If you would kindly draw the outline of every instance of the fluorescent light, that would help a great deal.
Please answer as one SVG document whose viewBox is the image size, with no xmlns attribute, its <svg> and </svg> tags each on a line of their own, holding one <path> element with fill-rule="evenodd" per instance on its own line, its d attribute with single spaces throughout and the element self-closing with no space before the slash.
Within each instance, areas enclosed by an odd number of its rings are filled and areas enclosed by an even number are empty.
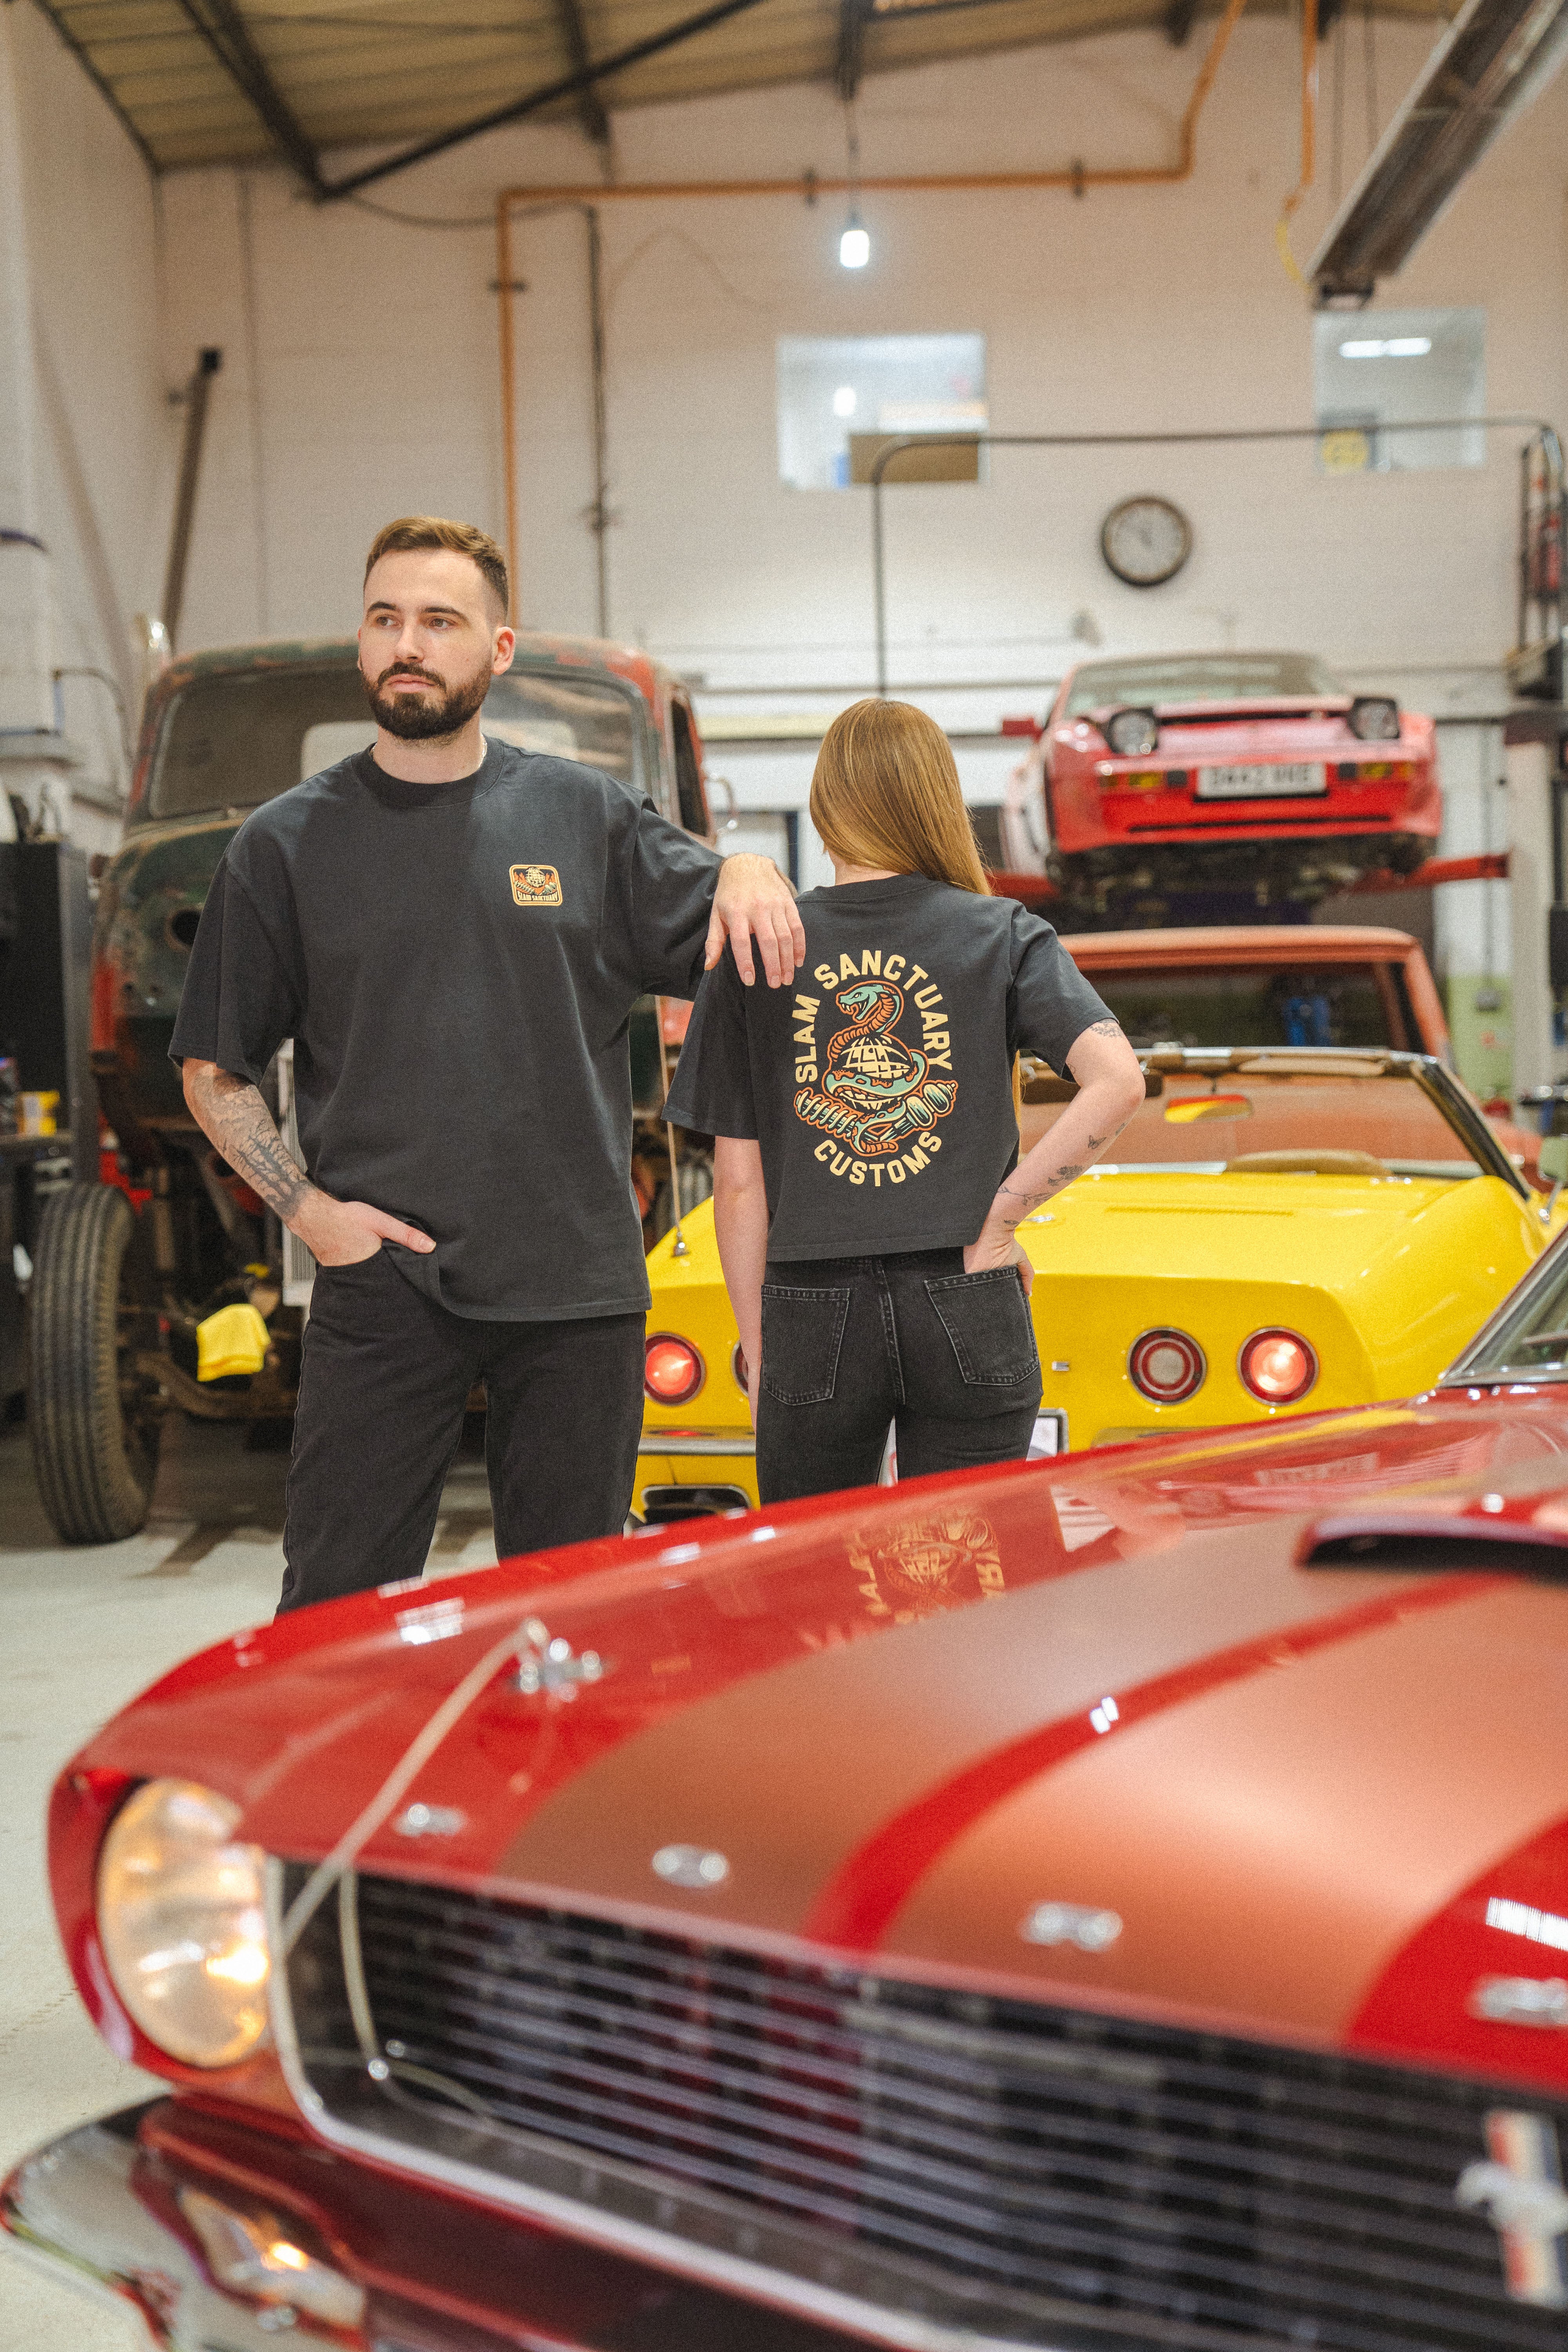
<svg viewBox="0 0 1568 2352">
<path fill-rule="evenodd" d="M 868 233 L 853 216 L 842 234 L 839 248 L 840 266 L 847 269 L 858 269 L 867 267 L 870 257 L 870 240 Z"/>
<path fill-rule="evenodd" d="M 846 385 L 835 390 L 832 401 L 833 413 L 837 417 L 847 418 L 854 415 L 857 406 L 857 394 L 854 387 Z"/>
<path fill-rule="evenodd" d="M 1416 336 L 1405 338 L 1354 340 L 1343 341 L 1339 346 L 1340 355 L 1349 359 L 1373 359 L 1425 356 L 1430 353 L 1432 345 L 1429 338 Z"/>
</svg>

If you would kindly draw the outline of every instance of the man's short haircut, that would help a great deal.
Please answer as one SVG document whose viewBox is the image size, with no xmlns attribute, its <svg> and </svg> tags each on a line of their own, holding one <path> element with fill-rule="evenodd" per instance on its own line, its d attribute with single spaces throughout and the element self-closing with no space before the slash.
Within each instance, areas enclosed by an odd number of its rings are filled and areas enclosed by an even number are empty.
<svg viewBox="0 0 1568 2352">
<path fill-rule="evenodd" d="M 495 540 L 473 524 L 436 517 L 408 516 L 391 521 L 376 534 L 366 559 L 365 580 L 381 557 L 395 552 L 447 548 L 473 561 L 498 603 L 504 619 L 509 610 L 509 576 L 504 554 Z"/>
</svg>

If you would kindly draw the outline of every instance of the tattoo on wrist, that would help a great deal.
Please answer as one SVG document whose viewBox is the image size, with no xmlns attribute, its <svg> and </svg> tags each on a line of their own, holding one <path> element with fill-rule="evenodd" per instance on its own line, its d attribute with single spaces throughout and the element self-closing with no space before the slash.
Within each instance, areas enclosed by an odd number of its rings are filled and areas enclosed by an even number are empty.
<svg viewBox="0 0 1568 2352">
<path fill-rule="evenodd" d="M 203 1125 L 226 1160 L 286 1223 L 296 1214 L 313 1188 L 288 1150 L 257 1087 L 229 1072 L 217 1071 L 205 1090 L 207 1117 Z"/>
</svg>

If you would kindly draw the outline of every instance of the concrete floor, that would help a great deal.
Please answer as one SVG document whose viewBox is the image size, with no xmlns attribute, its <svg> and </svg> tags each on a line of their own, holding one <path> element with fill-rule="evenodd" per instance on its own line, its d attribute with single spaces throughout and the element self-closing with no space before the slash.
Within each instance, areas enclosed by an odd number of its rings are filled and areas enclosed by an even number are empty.
<svg viewBox="0 0 1568 2352">
<path fill-rule="evenodd" d="M 273 1612 L 279 1586 L 286 1453 L 247 1451 L 241 1430 L 175 1418 L 167 1434 L 152 1515 L 141 1535 L 121 1544 L 88 1549 L 63 1547 L 53 1538 L 36 1495 L 25 1428 L 0 1428 L 0 1883 L 11 1889 L 0 1919 L 0 2176 L 26 2150 L 78 2123 L 156 2092 L 156 2081 L 117 2062 L 89 2026 L 60 1955 L 45 1878 L 43 1843 L 45 1801 L 58 1769 L 94 1727 L 180 1658 Z M 143 2352 L 150 2337 L 132 2314 L 84 2299 L 16 2256 L 10 2241 L 0 2238 L 0 2346 L 12 2352 Z M 495 1559 L 482 1462 L 464 1453 L 450 1475 L 429 1564 L 433 1574 Z"/>
</svg>

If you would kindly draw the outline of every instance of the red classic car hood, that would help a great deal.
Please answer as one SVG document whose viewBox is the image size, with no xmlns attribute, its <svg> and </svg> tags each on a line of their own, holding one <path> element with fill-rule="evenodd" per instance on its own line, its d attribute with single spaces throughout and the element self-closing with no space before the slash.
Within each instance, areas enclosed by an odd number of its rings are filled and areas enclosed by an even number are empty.
<svg viewBox="0 0 1568 2352">
<path fill-rule="evenodd" d="M 862 1493 L 589 1546 L 303 1612 L 191 1660 L 105 1727 L 75 1768 L 188 1775 L 231 1793 L 246 1814 L 240 1833 L 289 1857 L 321 1857 L 374 1800 L 425 1725 L 499 1643 L 523 1650 L 530 1672 L 500 1659 L 420 1769 L 394 1784 L 358 1864 L 782 1949 L 837 1947 L 897 1969 L 1251 2030 L 1568 2081 L 1564 2036 L 1474 2013 L 1479 1979 L 1552 1977 L 1568 1943 L 1568 1594 L 1537 1574 L 1503 1572 L 1500 1537 L 1528 1537 L 1527 1567 L 1568 1530 L 1568 1405 L 1545 1392 L 1498 1402 L 1461 1395 Z M 1470 1530 L 1449 1567 L 1373 1570 L 1342 1563 L 1395 1519 Z M 653 1864 L 673 1845 L 715 1859 L 691 1892 L 666 1884 Z M 1298 1565 L 1319 1537 L 1338 1547 L 1332 1565 Z M 592 1651 L 600 1678 L 573 1680 Z"/>
</svg>

